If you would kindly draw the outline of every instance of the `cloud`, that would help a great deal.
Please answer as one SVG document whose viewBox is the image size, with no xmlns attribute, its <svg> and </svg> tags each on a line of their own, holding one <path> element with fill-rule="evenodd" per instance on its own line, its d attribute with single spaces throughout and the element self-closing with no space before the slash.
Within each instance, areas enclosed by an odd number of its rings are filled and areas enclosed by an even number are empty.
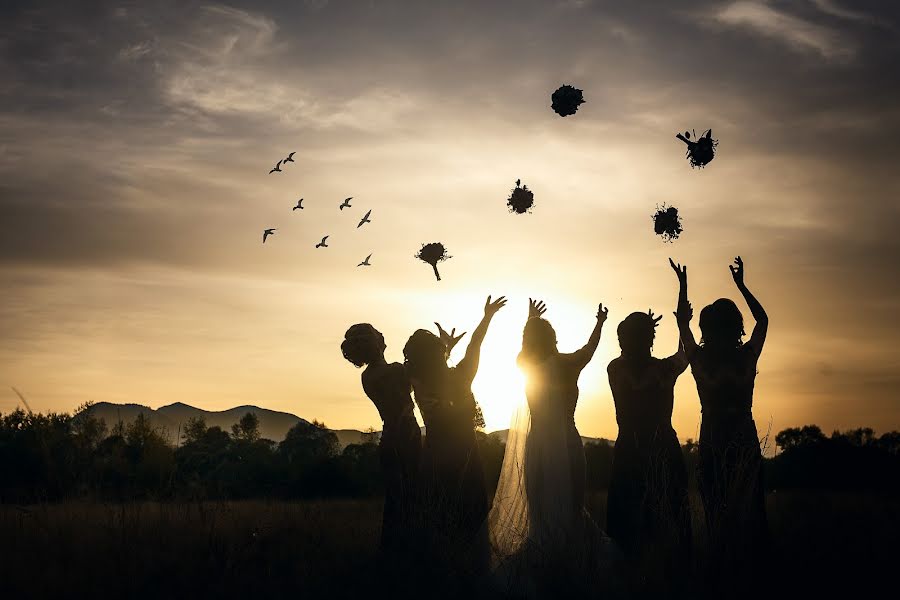
<svg viewBox="0 0 900 600">
<path fill-rule="evenodd" d="M 855 46 L 836 31 L 810 22 L 775 9 L 762 1 L 738 0 L 716 11 L 713 17 L 714 21 L 720 24 L 732 27 L 745 28 L 761 35 L 778 40 L 799 51 L 817 53 L 827 60 L 845 62 L 853 58 L 857 52 Z"/>
</svg>

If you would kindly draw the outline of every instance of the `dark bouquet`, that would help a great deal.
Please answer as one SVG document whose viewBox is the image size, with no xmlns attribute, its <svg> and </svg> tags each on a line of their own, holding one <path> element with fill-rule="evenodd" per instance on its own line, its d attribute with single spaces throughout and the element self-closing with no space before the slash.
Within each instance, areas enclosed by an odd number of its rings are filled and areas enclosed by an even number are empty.
<svg viewBox="0 0 900 600">
<path fill-rule="evenodd" d="M 570 85 L 563 85 L 553 92 L 551 96 L 552 103 L 551 107 L 557 114 L 563 117 L 575 114 L 578 109 L 579 105 L 585 102 L 582 90 L 576 88 Z"/>
<path fill-rule="evenodd" d="M 671 242 L 678 238 L 683 231 L 683 228 L 677 207 L 663 205 L 657 206 L 657 210 L 652 217 L 654 224 L 654 230 L 656 234 L 661 236 L 664 242 Z"/>
<path fill-rule="evenodd" d="M 438 242 L 423 244 L 421 248 L 415 256 L 420 260 L 431 265 L 437 280 L 440 282 L 441 278 L 437 268 L 437 263 L 442 262 L 450 258 L 443 244 Z"/>
<path fill-rule="evenodd" d="M 715 151 L 719 141 L 711 138 L 711 128 L 701 137 L 697 139 L 695 134 L 696 141 L 691 141 L 691 133 L 686 131 L 684 134 L 679 133 L 675 136 L 687 145 L 686 157 L 693 168 L 702 168 L 712 161 L 715 155 Z"/>
<path fill-rule="evenodd" d="M 511 213 L 524 214 L 531 211 L 534 204 L 534 193 L 525 185 L 520 187 L 520 181 L 516 181 L 516 186 L 512 191 L 507 201 L 507 205 Z"/>
</svg>

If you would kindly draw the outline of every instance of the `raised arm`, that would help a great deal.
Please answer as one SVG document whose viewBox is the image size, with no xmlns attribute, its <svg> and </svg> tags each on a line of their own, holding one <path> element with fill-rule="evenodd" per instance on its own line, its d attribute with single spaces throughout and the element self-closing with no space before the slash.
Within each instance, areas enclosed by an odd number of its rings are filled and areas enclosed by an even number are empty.
<svg viewBox="0 0 900 600">
<path fill-rule="evenodd" d="M 746 286 L 744 282 L 744 266 L 741 257 L 737 256 L 734 261 L 734 265 L 729 265 L 729 269 L 738 289 L 747 303 L 756 322 L 748 344 L 758 356 L 761 352 L 765 342 L 768 326 L 768 318 L 767 314 L 759 302 Z"/>
<path fill-rule="evenodd" d="M 496 300 L 492 302 L 490 296 L 488 296 L 484 307 L 484 315 L 481 321 L 472 333 L 471 338 L 464 357 L 456 367 L 458 373 L 460 373 L 470 381 L 472 381 L 477 373 L 480 359 L 480 354 L 481 346 L 492 318 L 507 302 L 505 296 L 501 296 Z"/>
<path fill-rule="evenodd" d="M 679 292 L 677 308 L 674 314 L 677 322 L 681 344 L 680 351 L 685 352 L 685 357 L 688 361 L 692 358 L 698 347 L 690 328 L 690 324 L 693 314 L 692 308 L 688 299 L 687 284 L 687 268 L 679 263 L 677 265 L 670 257 L 669 261 L 678 278 L 679 284 Z"/>
<path fill-rule="evenodd" d="M 591 360 L 599 344 L 603 325 L 608 317 L 608 308 L 604 308 L 601 302 L 598 308 L 595 325 L 586 344 L 580 349 L 568 356 L 579 370 L 583 369 Z"/>
</svg>

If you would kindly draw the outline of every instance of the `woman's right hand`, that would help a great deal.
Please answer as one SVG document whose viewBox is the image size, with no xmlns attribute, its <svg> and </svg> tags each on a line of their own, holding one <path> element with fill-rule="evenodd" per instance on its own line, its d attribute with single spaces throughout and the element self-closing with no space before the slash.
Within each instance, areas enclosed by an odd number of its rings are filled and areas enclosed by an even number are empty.
<svg viewBox="0 0 900 600">
<path fill-rule="evenodd" d="M 679 263 L 675 263 L 670 257 L 669 260 L 670 265 L 675 272 L 678 278 L 679 283 L 683 285 L 687 285 L 687 268 Z"/>
<path fill-rule="evenodd" d="M 504 306 L 506 305 L 507 301 L 504 295 L 491 302 L 491 296 L 489 295 L 484 306 L 484 313 L 485 317 L 491 317 Z"/>
</svg>

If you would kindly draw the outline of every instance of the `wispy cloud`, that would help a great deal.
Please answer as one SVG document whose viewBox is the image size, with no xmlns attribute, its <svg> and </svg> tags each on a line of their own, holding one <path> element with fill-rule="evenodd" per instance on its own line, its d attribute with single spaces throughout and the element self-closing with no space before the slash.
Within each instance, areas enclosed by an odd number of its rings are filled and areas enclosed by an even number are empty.
<svg viewBox="0 0 900 600">
<path fill-rule="evenodd" d="M 839 33 L 827 27 L 810 22 L 801 18 L 776 9 L 761 1 L 739 0 L 720 9 L 713 16 L 714 22 L 726 26 L 738 28 L 745 28 L 755 33 L 780 41 L 792 48 L 804 52 L 813 52 L 828 60 L 843 62 L 851 60 L 856 52 L 855 45 Z"/>
</svg>

